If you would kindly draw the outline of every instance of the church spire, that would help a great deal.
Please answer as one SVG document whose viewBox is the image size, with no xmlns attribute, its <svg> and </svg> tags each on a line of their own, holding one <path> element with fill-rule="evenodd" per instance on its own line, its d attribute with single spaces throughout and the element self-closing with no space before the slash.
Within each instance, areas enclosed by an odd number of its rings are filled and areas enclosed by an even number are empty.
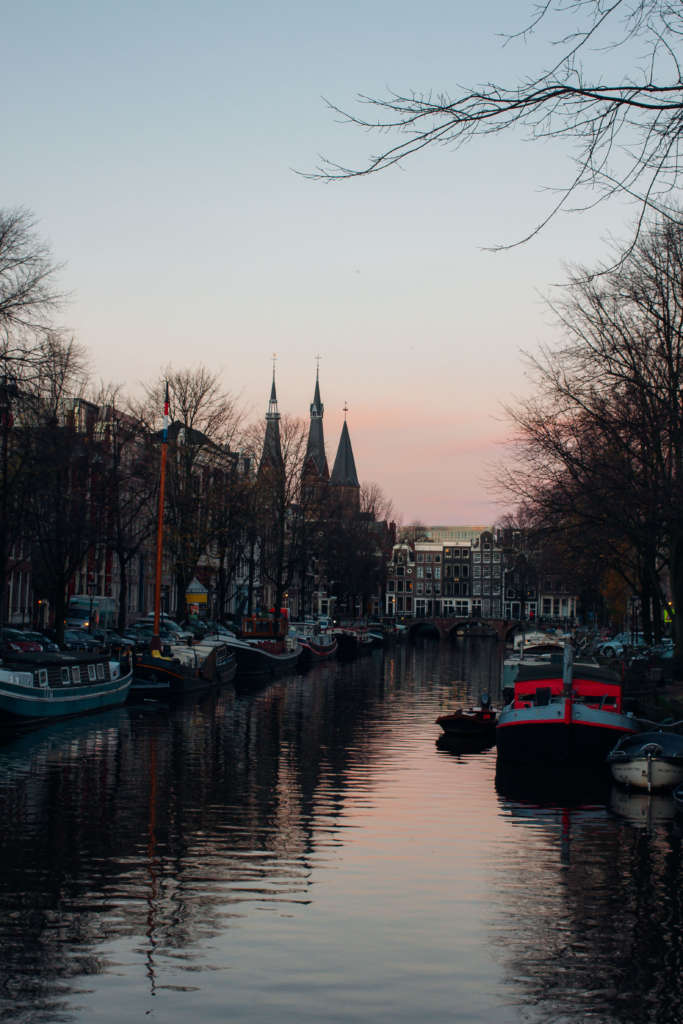
<svg viewBox="0 0 683 1024">
<path fill-rule="evenodd" d="M 358 503 L 360 487 L 357 475 L 351 442 L 346 419 L 346 415 L 349 407 L 345 404 L 344 408 L 345 418 L 338 448 L 329 484 L 343 488 L 342 493 L 348 498 Z"/>
<path fill-rule="evenodd" d="M 323 426 L 324 405 L 321 400 L 319 382 L 319 357 L 317 357 L 318 363 L 316 371 L 316 378 L 313 402 L 310 406 L 310 422 L 306 454 L 304 466 L 304 474 L 310 477 L 316 476 L 323 480 L 329 480 L 329 471 L 325 452 Z"/>
<path fill-rule="evenodd" d="M 262 455 L 259 470 L 260 472 L 266 463 L 279 468 L 282 464 L 282 456 L 279 423 L 280 419 L 280 414 L 278 410 L 275 380 L 275 369 L 276 355 L 273 354 L 273 376 L 268 410 L 266 414 L 266 428 Z"/>
</svg>

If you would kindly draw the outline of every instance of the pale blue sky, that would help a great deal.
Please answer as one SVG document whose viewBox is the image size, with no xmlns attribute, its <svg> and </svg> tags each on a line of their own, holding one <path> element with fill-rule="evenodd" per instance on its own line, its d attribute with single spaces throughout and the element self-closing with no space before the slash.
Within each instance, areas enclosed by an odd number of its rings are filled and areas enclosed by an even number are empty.
<svg viewBox="0 0 683 1024">
<path fill-rule="evenodd" d="M 530 9 L 525 2 L 438 0 L 417 6 L 404 0 L 370 0 L 339 5 L 216 2 L 50 3 L 26 0 L 4 12 L 0 67 L 4 105 L 0 206 L 32 209 L 63 270 L 63 285 L 73 294 L 62 320 L 90 351 L 96 378 L 124 384 L 131 393 L 170 363 L 176 368 L 204 363 L 260 417 L 266 411 L 274 351 L 280 412 L 307 417 L 318 355 L 330 462 L 334 457 L 346 403 L 359 477 L 380 484 L 404 522 L 459 523 L 490 521 L 498 512 L 483 482 L 487 464 L 502 455 L 500 405 L 525 388 L 519 352 L 549 337 L 548 317 L 539 299 L 570 260 L 592 263 L 605 252 L 604 237 L 625 231 L 625 210 L 614 207 L 588 217 L 559 219 L 530 245 L 493 255 L 481 247 L 524 235 L 548 207 L 539 186 L 565 184 L 572 168 L 559 144 L 532 145 L 514 137 L 485 139 L 462 151 L 436 150 L 379 176 L 326 185 L 297 176 L 292 169 L 314 170 L 320 153 L 350 164 L 377 150 L 380 141 L 337 123 L 321 97 L 351 108 L 357 93 L 455 90 L 455 85 L 514 78 L 546 62 L 539 40 L 502 47 L 496 33 L 521 27 Z"/>
</svg>

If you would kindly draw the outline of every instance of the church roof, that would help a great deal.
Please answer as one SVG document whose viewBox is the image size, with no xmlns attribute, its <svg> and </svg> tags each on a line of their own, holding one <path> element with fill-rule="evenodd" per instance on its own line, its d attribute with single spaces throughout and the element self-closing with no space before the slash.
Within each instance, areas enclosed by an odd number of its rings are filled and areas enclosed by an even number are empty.
<svg viewBox="0 0 683 1024">
<path fill-rule="evenodd" d="M 359 487 L 354 458 L 350 438 L 346 421 L 343 426 L 339 444 L 330 480 L 330 484 L 345 486 Z"/>
</svg>

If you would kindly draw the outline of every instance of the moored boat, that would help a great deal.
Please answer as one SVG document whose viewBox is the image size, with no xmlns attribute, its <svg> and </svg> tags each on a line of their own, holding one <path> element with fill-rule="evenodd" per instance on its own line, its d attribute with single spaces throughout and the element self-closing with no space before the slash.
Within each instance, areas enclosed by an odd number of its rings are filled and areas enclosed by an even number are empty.
<svg viewBox="0 0 683 1024">
<path fill-rule="evenodd" d="M 623 708 L 622 682 L 617 675 L 593 663 L 572 663 L 571 650 L 566 648 L 563 663 L 534 661 L 520 664 L 514 684 L 514 693 L 511 701 L 499 714 L 496 729 L 496 740 L 499 758 L 519 762 L 547 761 L 566 764 L 581 761 L 594 761 L 602 763 L 618 739 L 640 731 L 638 720 Z"/>
<path fill-rule="evenodd" d="M 321 661 L 328 660 L 336 655 L 338 647 L 336 639 L 331 636 L 318 635 L 317 637 L 306 635 L 297 635 L 296 640 L 301 647 L 301 664 L 313 664 Z"/>
<path fill-rule="evenodd" d="M 497 712 L 490 706 L 490 699 L 487 694 L 482 694 L 479 707 L 460 708 L 451 713 L 439 716 L 435 723 L 441 726 L 444 738 L 451 740 L 458 740 L 477 741 L 495 743 Z"/>
<path fill-rule="evenodd" d="M 301 655 L 302 647 L 297 641 L 288 638 L 284 641 L 252 640 L 238 639 L 227 641 L 227 645 L 236 658 L 237 666 L 236 683 L 264 680 L 294 672 Z"/>
<path fill-rule="evenodd" d="M 621 785 L 647 791 L 668 789 L 672 789 L 683 781 L 683 736 L 661 730 L 650 730 L 631 736 L 622 737 L 606 757 L 614 780 Z"/>
<path fill-rule="evenodd" d="M 135 653 L 131 697 L 154 697 L 164 699 L 176 699 L 231 681 L 235 676 L 237 665 L 227 646 L 222 643 L 203 643 L 194 645 L 170 645 L 159 650 L 147 649 Z"/>
<path fill-rule="evenodd" d="M 81 653 L 61 652 L 16 653 L 4 658 L 0 666 L 0 717 L 6 720 L 21 721 L 37 721 L 83 714 L 115 707 L 126 702 L 132 681 L 132 667 L 130 655 L 127 651 L 118 656 L 94 652 Z"/>
</svg>

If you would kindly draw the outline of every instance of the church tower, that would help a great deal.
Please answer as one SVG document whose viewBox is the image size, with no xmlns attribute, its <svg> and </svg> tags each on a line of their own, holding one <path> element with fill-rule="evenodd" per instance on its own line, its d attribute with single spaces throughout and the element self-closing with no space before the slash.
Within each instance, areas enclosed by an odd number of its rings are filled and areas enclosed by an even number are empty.
<svg viewBox="0 0 683 1024">
<path fill-rule="evenodd" d="M 360 504 L 360 489 L 346 417 L 349 407 L 345 405 L 344 409 L 345 417 L 339 444 L 330 479 L 331 494 L 338 497 L 340 502 L 357 511 Z"/>
<path fill-rule="evenodd" d="M 311 494 L 320 493 L 329 480 L 329 472 L 324 443 L 323 421 L 324 407 L 320 397 L 319 376 L 319 365 L 316 371 L 315 391 L 313 401 L 310 406 L 310 422 L 307 446 L 302 475 L 302 487 Z"/>
<path fill-rule="evenodd" d="M 277 402 L 275 379 L 275 356 L 273 362 L 273 377 L 268 410 L 266 414 L 266 428 L 263 449 L 258 471 L 260 475 L 267 467 L 280 470 L 283 464 L 279 423 L 280 419 Z"/>
</svg>

